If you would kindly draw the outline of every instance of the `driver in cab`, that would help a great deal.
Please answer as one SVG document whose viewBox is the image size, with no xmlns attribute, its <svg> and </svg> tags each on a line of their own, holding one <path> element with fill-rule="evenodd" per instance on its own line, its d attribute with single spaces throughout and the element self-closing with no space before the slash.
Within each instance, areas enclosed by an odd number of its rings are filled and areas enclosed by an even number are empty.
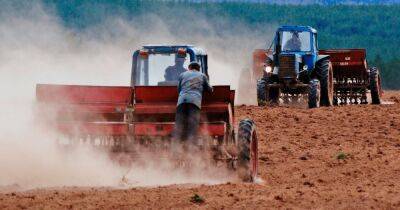
<svg viewBox="0 0 400 210">
<path fill-rule="evenodd" d="M 168 66 L 165 71 L 164 77 L 166 82 L 177 82 L 180 75 L 181 74 L 187 70 L 184 66 L 185 60 L 186 60 L 185 55 L 181 55 L 177 54 L 175 57 L 175 64 L 172 66 Z"/>
<path fill-rule="evenodd" d="M 297 32 L 290 32 L 292 33 L 292 37 L 285 43 L 284 47 L 284 51 L 301 51 L 301 41 Z"/>
</svg>

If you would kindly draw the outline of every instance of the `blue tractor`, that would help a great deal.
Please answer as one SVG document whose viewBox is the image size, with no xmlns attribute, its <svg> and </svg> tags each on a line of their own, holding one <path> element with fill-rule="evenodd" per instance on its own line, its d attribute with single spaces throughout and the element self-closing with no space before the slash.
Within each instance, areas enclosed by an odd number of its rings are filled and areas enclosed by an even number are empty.
<svg viewBox="0 0 400 210">
<path fill-rule="evenodd" d="M 309 108 L 314 108 L 320 106 L 331 106 L 333 101 L 333 71 L 329 55 L 321 55 L 318 53 L 317 32 L 314 28 L 307 26 L 281 26 L 277 30 L 272 44 L 265 54 L 266 56 L 263 65 L 263 70 L 262 78 L 257 81 L 257 96 L 259 105 L 274 104 L 278 104 L 281 98 L 286 103 L 293 102 L 297 102 L 303 99 L 307 99 Z"/>
</svg>

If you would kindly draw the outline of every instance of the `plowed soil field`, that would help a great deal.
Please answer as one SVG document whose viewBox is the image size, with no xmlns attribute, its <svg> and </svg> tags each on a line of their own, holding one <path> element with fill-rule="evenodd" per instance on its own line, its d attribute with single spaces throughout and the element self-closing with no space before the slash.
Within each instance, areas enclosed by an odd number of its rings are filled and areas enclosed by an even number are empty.
<svg viewBox="0 0 400 210">
<path fill-rule="evenodd" d="M 0 193 L 0 208 L 69 209 L 91 209 L 95 208 L 116 209 L 150 209 L 200 208 L 223 209 L 363 209 L 400 209 L 400 92 L 386 91 L 384 105 L 358 105 L 312 109 L 285 107 L 266 108 L 253 106 L 238 106 L 235 111 L 237 120 L 248 117 L 256 121 L 259 140 L 260 171 L 259 176 L 263 180 L 256 184 L 233 182 L 216 185 L 174 185 L 158 187 L 138 187 L 125 189 L 68 187 L 37 189 L 26 191 L 13 191 L 12 188 Z M 191 198 L 196 194 L 200 196 L 195 199 Z"/>
</svg>

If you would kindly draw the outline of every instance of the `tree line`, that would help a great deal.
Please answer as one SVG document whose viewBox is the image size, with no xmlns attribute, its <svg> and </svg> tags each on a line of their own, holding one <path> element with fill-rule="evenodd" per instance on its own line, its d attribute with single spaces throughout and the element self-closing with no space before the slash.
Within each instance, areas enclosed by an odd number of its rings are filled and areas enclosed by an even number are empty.
<svg viewBox="0 0 400 210">
<path fill-rule="evenodd" d="M 94 0 L 90 1 L 78 0 L 43 0 L 44 4 L 56 9 L 63 22 L 68 26 L 79 28 L 84 28 L 93 24 L 100 23 L 108 16 L 117 14 L 128 19 L 134 19 L 144 14 L 155 13 L 167 21 L 178 14 L 193 16 L 189 18 L 182 18 L 182 21 L 189 21 L 199 15 L 206 17 L 213 23 L 218 24 L 218 20 L 222 18 L 228 21 L 232 26 L 238 23 L 245 24 L 248 28 L 257 30 L 261 27 L 271 25 L 310 25 L 318 30 L 319 48 L 366 48 L 369 64 L 378 66 L 382 73 L 384 87 L 391 89 L 400 89 L 400 73 L 397 69 L 400 65 L 400 54 L 398 50 L 400 46 L 400 5 L 333 5 L 329 6 L 319 5 L 283 5 L 259 3 L 233 2 L 205 2 L 199 3 L 185 0 L 173 1 L 141 0 Z"/>
</svg>

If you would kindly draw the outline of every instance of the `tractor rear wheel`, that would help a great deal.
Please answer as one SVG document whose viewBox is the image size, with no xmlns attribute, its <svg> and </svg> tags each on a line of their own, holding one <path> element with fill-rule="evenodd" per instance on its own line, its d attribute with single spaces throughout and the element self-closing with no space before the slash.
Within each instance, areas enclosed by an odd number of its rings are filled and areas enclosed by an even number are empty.
<svg viewBox="0 0 400 210">
<path fill-rule="evenodd" d="M 247 182 L 251 182 L 255 181 L 257 175 L 258 169 L 258 142 L 255 127 L 255 123 L 249 119 L 244 120 L 240 121 L 238 131 L 238 158 L 237 167 L 239 178 L 243 181 Z"/>
<path fill-rule="evenodd" d="M 375 67 L 373 67 L 369 69 L 370 88 L 371 94 L 372 104 L 381 104 L 380 96 L 381 94 L 381 87 L 380 80 L 379 69 Z"/>
<path fill-rule="evenodd" d="M 333 101 L 333 93 L 334 89 L 333 84 L 333 69 L 329 59 L 325 59 L 321 61 L 316 63 L 315 69 L 316 75 L 318 79 L 320 82 L 320 105 L 323 106 L 331 106 Z"/>
<path fill-rule="evenodd" d="M 310 81 L 309 87 L 308 100 L 308 104 L 309 108 L 315 108 L 319 107 L 320 97 L 320 82 L 316 79 L 314 79 Z"/>
</svg>

